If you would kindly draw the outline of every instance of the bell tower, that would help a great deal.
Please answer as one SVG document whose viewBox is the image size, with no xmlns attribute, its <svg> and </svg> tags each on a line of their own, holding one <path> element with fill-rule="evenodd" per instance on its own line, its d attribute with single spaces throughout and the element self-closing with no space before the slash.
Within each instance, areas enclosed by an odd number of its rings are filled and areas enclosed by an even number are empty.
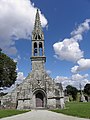
<svg viewBox="0 0 90 120">
<path fill-rule="evenodd" d="M 44 65 L 46 61 L 45 53 L 44 46 L 44 35 L 42 29 L 41 22 L 40 21 L 39 10 L 37 9 L 36 17 L 35 20 L 34 29 L 32 33 L 32 55 L 31 59 L 32 65 L 32 71 L 35 70 L 44 70 Z"/>
</svg>

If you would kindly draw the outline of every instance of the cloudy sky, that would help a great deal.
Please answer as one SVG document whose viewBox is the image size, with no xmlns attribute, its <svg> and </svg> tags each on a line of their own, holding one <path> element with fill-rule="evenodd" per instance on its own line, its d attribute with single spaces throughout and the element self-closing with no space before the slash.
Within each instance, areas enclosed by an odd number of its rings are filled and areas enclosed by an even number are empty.
<svg viewBox="0 0 90 120">
<path fill-rule="evenodd" d="M 16 61 L 17 61 L 17 68 L 18 76 L 17 78 L 20 84 L 21 80 L 26 77 L 31 70 L 31 63 L 30 59 L 31 55 L 31 36 L 33 28 L 35 17 L 37 7 L 39 10 L 41 22 L 43 29 L 45 37 L 45 54 L 47 59 L 46 62 L 46 70 L 50 75 L 53 79 L 54 77 L 57 82 L 62 82 L 62 83 L 64 87 L 68 85 L 69 84 L 73 85 L 78 88 L 80 83 L 81 83 L 83 87 L 86 83 L 90 82 L 90 28 L 90 1 L 88 0 L 57 0 L 44 0 L 46 1 L 40 0 L 0 0 L 0 46 L 4 52 Z"/>
</svg>

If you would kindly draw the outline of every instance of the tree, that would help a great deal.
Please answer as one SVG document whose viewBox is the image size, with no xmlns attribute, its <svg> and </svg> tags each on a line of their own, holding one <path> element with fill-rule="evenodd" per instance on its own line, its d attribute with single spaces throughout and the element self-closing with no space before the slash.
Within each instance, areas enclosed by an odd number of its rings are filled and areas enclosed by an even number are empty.
<svg viewBox="0 0 90 120">
<path fill-rule="evenodd" d="M 84 88 L 84 92 L 88 95 L 90 96 L 90 84 L 89 83 L 85 85 Z"/>
<path fill-rule="evenodd" d="M 1 52 L 3 51 L 0 49 L 0 87 L 4 88 L 5 87 L 9 87 L 13 84 L 15 83 L 17 75 L 16 70 L 16 63 L 12 60 L 14 59 L 12 59 L 5 54 Z"/>
<path fill-rule="evenodd" d="M 75 100 L 76 100 L 78 90 L 76 90 L 78 89 L 70 85 L 69 84 L 66 88 L 66 90 L 68 95 L 72 95 L 74 101 Z"/>
</svg>

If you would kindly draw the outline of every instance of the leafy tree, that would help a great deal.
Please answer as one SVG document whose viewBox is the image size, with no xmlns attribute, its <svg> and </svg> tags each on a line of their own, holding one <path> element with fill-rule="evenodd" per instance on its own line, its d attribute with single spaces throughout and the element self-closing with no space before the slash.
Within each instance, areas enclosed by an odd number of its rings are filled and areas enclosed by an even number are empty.
<svg viewBox="0 0 90 120">
<path fill-rule="evenodd" d="M 0 49 L 0 87 L 4 88 L 5 87 L 9 87 L 13 84 L 14 84 L 15 81 L 17 76 L 16 69 L 16 63 L 12 60 L 14 59 L 12 59 L 5 54 L 1 52 L 3 51 Z"/>
<path fill-rule="evenodd" d="M 78 89 L 70 85 L 69 84 L 66 88 L 66 90 L 68 95 L 72 95 L 74 101 L 75 100 L 76 100 L 78 90 L 76 90 Z"/>
<path fill-rule="evenodd" d="M 85 85 L 84 88 L 84 92 L 88 95 L 90 96 L 90 84 L 89 83 Z"/>
</svg>

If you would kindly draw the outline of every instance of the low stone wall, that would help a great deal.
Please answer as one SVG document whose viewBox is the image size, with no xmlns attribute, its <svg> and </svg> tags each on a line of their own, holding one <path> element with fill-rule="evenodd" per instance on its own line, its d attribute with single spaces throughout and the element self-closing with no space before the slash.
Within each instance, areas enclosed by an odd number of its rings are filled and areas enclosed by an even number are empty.
<svg viewBox="0 0 90 120">
<path fill-rule="evenodd" d="M 0 105 L 0 109 L 16 109 L 16 103 L 6 102 L 2 105 Z"/>
</svg>

